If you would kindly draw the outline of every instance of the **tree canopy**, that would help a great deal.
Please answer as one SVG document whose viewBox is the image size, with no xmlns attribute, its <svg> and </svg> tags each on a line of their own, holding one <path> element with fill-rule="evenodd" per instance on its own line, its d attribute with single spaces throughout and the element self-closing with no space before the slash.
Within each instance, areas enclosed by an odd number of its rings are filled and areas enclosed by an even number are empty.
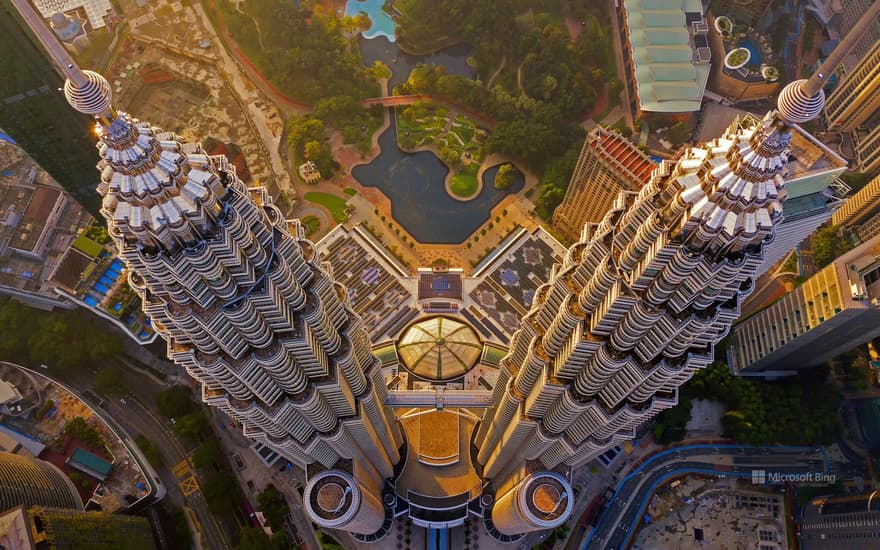
<svg viewBox="0 0 880 550">
<path fill-rule="evenodd" d="M 266 78 L 286 94 L 306 103 L 314 103 L 328 95 L 327 91 L 356 98 L 364 98 L 378 95 L 376 72 L 364 66 L 355 37 L 346 37 L 346 33 L 357 28 L 359 22 L 354 18 L 337 18 L 335 13 L 325 13 L 319 9 L 297 9 L 288 0 L 264 0 L 237 4 L 229 0 L 217 0 L 216 4 L 231 35 Z"/>
<path fill-rule="evenodd" d="M 505 163 L 500 166 L 495 178 L 494 185 L 495 189 L 505 189 L 509 187 L 513 184 L 516 178 L 517 170 L 511 163 Z"/>
<path fill-rule="evenodd" d="M 107 358 L 122 353 L 122 344 L 119 333 L 105 322 L 90 313 L 80 310 L 58 310 L 47 312 L 30 308 L 5 297 L 0 297 L 0 356 L 14 359 L 22 364 L 33 367 L 42 364 L 58 370 L 74 370 L 94 365 Z"/>
<path fill-rule="evenodd" d="M 195 410 L 197 406 L 191 398 L 191 391 L 187 386 L 177 385 L 169 388 L 159 393 L 156 398 L 158 407 L 161 414 L 167 417 L 181 417 Z"/>
</svg>

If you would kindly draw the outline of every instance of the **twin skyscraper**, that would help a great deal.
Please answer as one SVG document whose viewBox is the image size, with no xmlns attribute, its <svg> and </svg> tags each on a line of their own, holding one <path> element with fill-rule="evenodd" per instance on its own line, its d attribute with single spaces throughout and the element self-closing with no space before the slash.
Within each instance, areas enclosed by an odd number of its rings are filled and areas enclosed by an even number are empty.
<svg viewBox="0 0 880 550">
<path fill-rule="evenodd" d="M 365 541 L 381 538 L 400 506 L 392 487 L 406 448 L 404 431 L 386 400 L 386 386 L 367 331 L 349 303 L 347 289 L 335 281 L 297 220 L 286 220 L 263 188 L 246 188 L 224 156 L 207 156 L 198 144 L 189 143 L 112 108 L 110 87 L 101 75 L 79 69 L 25 0 L 12 0 L 67 78 L 65 94 L 75 110 L 96 117 L 102 209 L 110 234 L 156 330 L 168 341 L 168 355 L 202 385 L 202 399 L 235 419 L 247 434 L 307 471 L 305 507 L 316 524 L 359 534 Z M 814 77 L 789 84 L 780 94 L 778 107 L 752 128 L 732 127 L 722 136 L 698 146 L 682 148 L 673 160 L 663 161 L 640 192 L 622 192 L 600 224 L 588 224 L 547 283 L 540 287 L 504 357 L 490 406 L 480 420 L 469 446 L 484 487 L 483 496 L 468 505 L 507 538 L 558 526 L 569 517 L 575 496 L 569 481 L 572 470 L 629 438 L 639 424 L 677 403 L 677 388 L 713 360 L 714 346 L 730 331 L 782 216 L 786 196 L 784 174 L 793 128 L 817 116 L 825 100 L 821 89 L 848 43 L 846 39 Z"/>
</svg>

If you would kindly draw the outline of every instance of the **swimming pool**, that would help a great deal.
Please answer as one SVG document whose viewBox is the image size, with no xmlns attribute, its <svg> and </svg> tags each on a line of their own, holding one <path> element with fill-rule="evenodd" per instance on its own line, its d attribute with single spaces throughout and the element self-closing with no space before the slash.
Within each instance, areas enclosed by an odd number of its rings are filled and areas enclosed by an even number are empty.
<svg viewBox="0 0 880 550">
<path fill-rule="evenodd" d="M 750 57 L 748 63 L 750 65 L 761 66 L 761 51 L 760 47 L 749 39 L 747 39 L 739 44 L 739 48 L 740 47 L 747 49 L 750 53 Z"/>
<path fill-rule="evenodd" d="M 371 20 L 371 27 L 362 33 L 364 37 L 369 39 L 381 36 L 387 37 L 389 41 L 394 42 L 396 23 L 382 8 L 385 0 L 347 0 L 344 12 L 346 16 L 356 17 L 360 12 L 365 12 Z"/>
</svg>

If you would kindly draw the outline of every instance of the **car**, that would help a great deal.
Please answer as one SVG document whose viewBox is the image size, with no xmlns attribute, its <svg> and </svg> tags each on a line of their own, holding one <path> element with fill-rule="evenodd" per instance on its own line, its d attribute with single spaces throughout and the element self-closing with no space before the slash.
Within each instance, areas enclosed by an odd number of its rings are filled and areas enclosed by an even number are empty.
<svg viewBox="0 0 880 550">
<path fill-rule="evenodd" d="M 175 425 L 176 423 L 176 419 L 172 417 L 171 419 L 170 417 L 170 421 L 172 425 Z"/>
<path fill-rule="evenodd" d="M 119 400 L 120 404 L 124 406 L 127 405 L 127 402 L 125 398 L 120 398 Z"/>
</svg>

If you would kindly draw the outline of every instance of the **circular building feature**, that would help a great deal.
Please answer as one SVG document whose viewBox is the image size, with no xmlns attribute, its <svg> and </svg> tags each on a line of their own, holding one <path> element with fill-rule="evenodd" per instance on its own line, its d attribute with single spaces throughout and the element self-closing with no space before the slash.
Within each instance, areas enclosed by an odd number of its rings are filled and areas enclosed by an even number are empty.
<svg viewBox="0 0 880 550">
<path fill-rule="evenodd" d="M 442 316 L 437 316 L 417 321 L 405 329 L 397 345 L 399 356 L 404 367 L 419 378 L 435 381 L 443 381 L 457 378 L 468 372 L 479 360 L 482 350 L 482 343 L 473 328 L 459 320 Z"/>
<path fill-rule="evenodd" d="M 22 504 L 27 507 L 41 506 L 71 509 L 82 509 L 83 504 L 80 496 L 74 484 L 62 471 L 52 464 L 42 460 L 29 458 L 3 451 L 0 455 L 0 505 L 6 510 Z"/>
</svg>

